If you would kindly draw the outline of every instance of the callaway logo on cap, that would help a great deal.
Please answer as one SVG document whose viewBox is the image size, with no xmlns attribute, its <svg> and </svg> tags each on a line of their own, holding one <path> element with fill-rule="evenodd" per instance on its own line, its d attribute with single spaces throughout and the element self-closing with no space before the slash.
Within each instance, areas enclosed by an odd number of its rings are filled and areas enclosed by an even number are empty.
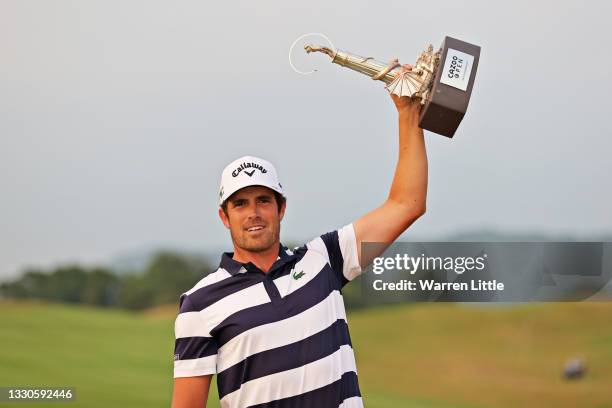
<svg viewBox="0 0 612 408">
<path fill-rule="evenodd" d="M 278 180 L 277 172 L 273 165 L 269 162 L 263 159 L 251 156 L 244 156 L 234 161 L 224 168 L 222 173 L 219 194 L 219 206 L 235 192 L 245 187 L 258 185 L 267 187 L 279 193 L 284 196 L 282 186 Z"/>
</svg>

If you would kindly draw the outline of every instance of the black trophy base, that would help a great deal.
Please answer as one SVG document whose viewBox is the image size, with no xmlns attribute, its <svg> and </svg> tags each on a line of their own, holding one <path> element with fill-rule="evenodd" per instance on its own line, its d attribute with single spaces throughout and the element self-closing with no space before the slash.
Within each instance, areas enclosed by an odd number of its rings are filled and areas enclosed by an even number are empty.
<svg viewBox="0 0 612 408">
<path fill-rule="evenodd" d="M 428 99 L 425 103 L 421 112 L 419 126 L 422 128 L 447 137 L 452 138 L 466 113 L 473 87 L 480 55 L 480 47 L 475 45 L 446 36 L 442 44 L 440 62 L 435 74 L 433 85 Z"/>
</svg>

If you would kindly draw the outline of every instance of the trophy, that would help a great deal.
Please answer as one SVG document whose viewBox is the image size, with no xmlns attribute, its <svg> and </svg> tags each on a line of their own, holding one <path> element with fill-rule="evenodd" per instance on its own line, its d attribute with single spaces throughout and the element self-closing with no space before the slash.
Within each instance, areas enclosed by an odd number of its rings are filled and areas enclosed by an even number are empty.
<svg viewBox="0 0 612 408">
<path fill-rule="evenodd" d="M 434 52 L 432 44 L 422 51 L 411 71 L 403 70 L 397 59 L 385 64 L 370 57 L 365 58 L 351 53 L 319 46 L 308 45 L 304 47 L 307 53 L 322 52 L 333 58 L 331 62 L 348 68 L 385 83 L 388 91 L 399 96 L 408 96 L 419 100 L 422 105 L 419 122 L 421 128 L 452 138 L 466 112 L 472 91 L 480 55 L 480 47 L 451 37 L 446 36 L 438 52 Z"/>
</svg>

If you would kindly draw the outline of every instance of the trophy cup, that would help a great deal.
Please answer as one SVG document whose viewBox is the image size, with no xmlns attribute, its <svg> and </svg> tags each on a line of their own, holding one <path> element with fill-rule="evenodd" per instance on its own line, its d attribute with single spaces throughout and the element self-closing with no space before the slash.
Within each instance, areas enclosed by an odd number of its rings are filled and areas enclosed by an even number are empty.
<svg viewBox="0 0 612 408">
<path fill-rule="evenodd" d="M 370 57 L 366 58 L 351 53 L 319 46 L 308 45 L 304 47 L 307 53 L 322 52 L 333 58 L 331 62 L 348 68 L 385 83 L 388 91 L 397 95 L 420 99 L 422 106 L 419 122 L 421 128 L 452 138 L 466 112 L 472 91 L 480 55 L 480 47 L 451 37 L 446 36 L 438 52 L 434 52 L 431 44 L 421 53 L 411 71 L 403 70 L 397 59 L 385 64 Z"/>
</svg>

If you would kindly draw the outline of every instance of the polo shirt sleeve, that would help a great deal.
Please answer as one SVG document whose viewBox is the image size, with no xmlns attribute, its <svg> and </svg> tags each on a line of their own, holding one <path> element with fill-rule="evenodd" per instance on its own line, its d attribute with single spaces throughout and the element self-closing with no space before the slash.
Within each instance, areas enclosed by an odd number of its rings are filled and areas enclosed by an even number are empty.
<svg viewBox="0 0 612 408">
<path fill-rule="evenodd" d="M 362 270 L 359 263 L 355 231 L 352 223 L 335 231 L 329 232 L 318 237 L 311 241 L 307 245 L 308 249 L 319 252 L 327 258 L 330 265 L 340 279 L 342 286 L 351 281 L 361 274 Z"/>
<path fill-rule="evenodd" d="M 174 378 L 198 376 L 215 374 L 216 372 L 218 345 L 217 341 L 212 337 L 202 336 L 197 334 L 202 334 L 202 317 L 189 295 L 183 294 L 180 299 L 180 306 L 178 315 L 175 321 L 174 375 Z"/>
</svg>

